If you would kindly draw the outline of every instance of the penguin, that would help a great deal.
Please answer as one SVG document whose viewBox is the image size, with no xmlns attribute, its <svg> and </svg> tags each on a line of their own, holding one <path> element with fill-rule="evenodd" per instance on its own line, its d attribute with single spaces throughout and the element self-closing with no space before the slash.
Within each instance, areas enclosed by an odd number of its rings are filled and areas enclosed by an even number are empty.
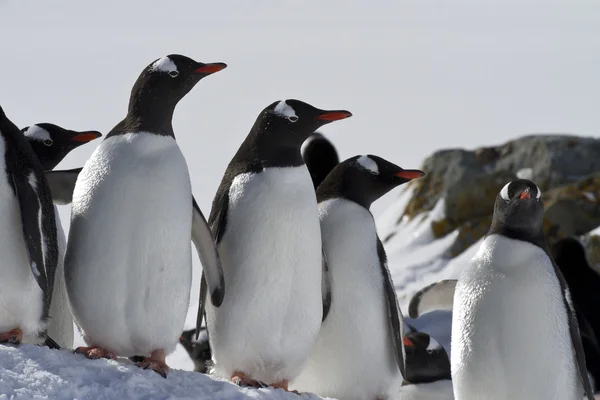
<svg viewBox="0 0 600 400">
<path fill-rule="evenodd" d="M 94 131 L 75 131 L 66 129 L 51 123 L 38 123 L 21 129 L 42 165 L 43 169 L 47 171 L 55 168 L 64 158 L 69 152 L 82 145 L 103 136 L 100 132 Z"/>
<path fill-rule="evenodd" d="M 17 127 L 9 120 L 0 106 L 0 154 L 2 154 L 0 173 L 0 225 L 2 229 L 0 244 L 0 272 L 3 276 L 0 280 L 0 343 L 26 343 L 41 344 L 47 337 L 46 331 L 58 260 L 58 244 L 56 222 L 51 196 L 41 164 L 26 139 Z"/>
<path fill-rule="evenodd" d="M 453 304 L 446 304 L 445 308 L 453 308 L 451 366 L 455 397 L 460 400 L 485 399 L 594 399 L 587 373 L 579 329 L 569 289 L 547 246 L 543 231 L 544 210 L 541 191 L 532 181 L 517 179 L 506 184 L 496 198 L 491 226 L 477 253 L 461 273 L 457 281 L 445 281 L 439 285 L 433 284 L 412 299 L 409 309 L 412 318 L 429 309 L 421 305 L 442 305 L 454 286 Z"/>
<path fill-rule="evenodd" d="M 201 79 L 226 67 L 223 63 L 204 64 L 175 53 L 155 60 L 142 71 L 133 87 L 126 117 L 108 133 L 79 173 L 70 174 L 76 176 L 71 205 L 71 222 L 65 260 L 65 275 L 68 296 L 76 323 L 89 347 L 79 347 L 75 351 L 93 359 L 137 356 L 141 355 L 146 358 L 136 364 L 140 367 L 154 370 L 166 379 L 169 368 L 165 362 L 166 355 L 173 351 L 182 332 L 188 308 L 192 273 L 190 246 L 193 230 L 201 242 L 195 244 L 207 253 L 200 254 L 213 301 L 225 292 L 211 278 L 222 275 L 218 255 L 210 230 L 192 195 L 189 173 L 185 159 L 176 142 L 171 120 L 176 105 Z"/>
<path fill-rule="evenodd" d="M 289 382 L 298 375 L 318 334 L 323 312 L 321 285 L 322 275 L 322 255 L 316 197 L 312 181 L 301 154 L 301 145 L 316 129 L 328 123 L 350 117 L 351 113 L 343 110 L 325 111 L 299 100 L 289 99 L 274 102 L 262 110 L 246 138 L 229 164 L 214 198 L 209 220 L 221 258 L 227 292 L 220 307 L 207 304 L 206 317 L 214 366 L 210 373 L 231 380 L 238 385 L 261 386 L 267 385 L 287 390 Z M 203 307 L 199 307 L 197 330 L 201 325 Z"/>
<path fill-rule="evenodd" d="M 42 166 L 44 170 L 52 170 L 59 164 L 70 151 L 86 143 L 102 136 L 100 132 L 94 131 L 84 131 L 80 132 L 66 129 L 50 123 L 40 123 L 21 129 Z M 58 239 L 58 259 L 52 300 L 49 312 L 50 317 L 47 328 L 47 333 L 61 348 L 72 348 L 74 339 L 73 319 L 68 302 L 64 277 L 64 257 L 66 249 L 66 239 L 57 207 L 54 206 L 55 217 Z"/>
<path fill-rule="evenodd" d="M 194 372 L 207 373 L 212 355 L 209 342 L 208 331 L 203 327 L 197 340 L 195 338 L 195 328 L 190 330 L 184 331 L 181 336 L 179 342 L 185 349 L 194 363 Z"/>
<path fill-rule="evenodd" d="M 311 176 L 315 190 L 316 190 L 319 185 L 339 162 L 338 154 L 334 145 L 325 137 L 320 132 L 315 132 L 306 139 L 302 145 L 301 150 L 302 156 Z"/>
<path fill-rule="evenodd" d="M 313 392 L 325 397 L 364 400 L 387 399 L 392 395 L 395 386 L 405 375 L 404 351 L 403 346 L 404 322 L 388 267 L 386 254 L 381 241 L 377 234 L 374 218 L 369 210 L 372 203 L 394 188 L 424 175 L 421 170 L 405 170 L 377 156 L 371 155 L 354 156 L 336 166 L 318 187 L 317 194 L 325 267 L 329 284 L 327 289 L 331 303 L 322 323 L 319 335 L 304 369 L 292 386 L 295 390 Z"/>
<path fill-rule="evenodd" d="M 600 277 L 588 264 L 584 248 L 580 241 L 573 237 L 568 237 L 560 240 L 553 246 L 552 251 L 553 256 L 563 276 L 570 291 L 581 335 L 586 361 L 586 366 L 597 386 L 600 382 L 600 350 L 598 344 L 600 329 L 600 319 L 597 314 L 600 304 L 598 297 L 600 290 Z"/>
<path fill-rule="evenodd" d="M 410 384 L 424 384 L 434 382 L 440 380 L 447 380 L 451 379 L 450 360 L 446 351 L 436 340 L 426 333 L 418 332 L 410 332 L 405 335 L 403 341 L 405 349 L 406 369 L 406 375 L 403 379 Z"/>
</svg>

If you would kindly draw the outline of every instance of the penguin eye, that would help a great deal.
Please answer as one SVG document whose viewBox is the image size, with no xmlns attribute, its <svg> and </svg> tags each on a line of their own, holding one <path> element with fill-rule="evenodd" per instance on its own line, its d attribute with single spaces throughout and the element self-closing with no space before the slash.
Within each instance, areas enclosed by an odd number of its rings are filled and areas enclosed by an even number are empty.
<svg viewBox="0 0 600 400">
<path fill-rule="evenodd" d="M 299 119 L 300 118 L 294 115 L 293 116 L 289 116 L 288 119 L 290 122 L 294 123 L 298 121 Z"/>
<path fill-rule="evenodd" d="M 51 139 L 47 139 L 43 140 L 44 145 L 49 146 L 51 146 L 53 144 L 53 140 Z"/>
<path fill-rule="evenodd" d="M 179 72 L 177 71 L 169 71 L 169 75 L 174 78 L 178 76 L 179 74 Z"/>
</svg>

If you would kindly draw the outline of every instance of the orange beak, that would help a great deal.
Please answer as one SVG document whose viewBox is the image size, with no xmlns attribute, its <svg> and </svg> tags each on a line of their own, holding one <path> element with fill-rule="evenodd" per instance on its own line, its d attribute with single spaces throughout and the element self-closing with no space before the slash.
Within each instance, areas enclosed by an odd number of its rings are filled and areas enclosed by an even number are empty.
<svg viewBox="0 0 600 400">
<path fill-rule="evenodd" d="M 219 63 L 213 63 L 205 64 L 201 67 L 195 69 L 194 71 L 195 73 L 210 74 L 220 71 L 226 68 L 228 64 L 217 62 Z"/>
<path fill-rule="evenodd" d="M 529 199 L 532 197 L 528 188 L 521 193 L 520 198 L 522 200 Z"/>
<path fill-rule="evenodd" d="M 344 110 L 339 110 L 341 111 L 328 111 L 321 114 L 317 117 L 318 120 L 329 121 L 335 121 L 340 120 L 351 117 L 352 115 L 353 114 L 349 112 Z"/>
<path fill-rule="evenodd" d="M 91 141 L 102 136 L 103 135 L 99 132 L 95 131 L 90 131 L 86 132 L 82 132 L 71 138 L 71 140 L 77 142 L 86 143 Z"/>
<path fill-rule="evenodd" d="M 423 171 L 419 170 L 404 170 L 395 174 L 395 176 L 406 179 L 410 180 L 422 177 L 422 176 L 426 175 Z"/>
<path fill-rule="evenodd" d="M 403 340 L 404 345 L 409 347 L 414 346 L 415 346 L 413 342 L 409 339 L 406 337 L 404 337 Z"/>
</svg>

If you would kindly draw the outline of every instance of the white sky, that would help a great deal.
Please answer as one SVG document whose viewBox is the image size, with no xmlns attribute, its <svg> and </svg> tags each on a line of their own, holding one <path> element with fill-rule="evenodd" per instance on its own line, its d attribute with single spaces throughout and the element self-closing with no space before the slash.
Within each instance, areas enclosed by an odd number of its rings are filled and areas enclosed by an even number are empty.
<svg viewBox="0 0 600 400">
<path fill-rule="evenodd" d="M 0 0 L 0 102 L 9 117 L 19 126 L 48 121 L 74 129 L 94 129 L 106 133 L 125 116 L 130 89 L 141 70 L 153 60 L 169 53 L 180 53 L 204 62 L 225 61 L 230 67 L 202 81 L 177 107 L 174 124 L 176 136 L 190 167 L 194 193 L 203 211 L 208 215 L 212 198 L 228 163 L 262 108 L 276 100 L 295 97 L 321 108 L 349 109 L 354 117 L 328 126 L 322 131 L 335 142 L 343 158 L 366 153 L 377 154 L 408 169 L 418 167 L 425 156 L 438 149 L 496 144 L 529 132 L 565 132 L 596 136 L 600 129 L 600 2 L 593 0 L 514 0 L 492 1 L 477 0 L 315 1 L 238 0 L 224 1 L 163 1 Z M 99 142 L 94 142 L 71 153 L 58 168 L 80 167 Z M 393 198 L 392 194 L 374 206 L 378 214 Z M 68 208 L 60 207 L 63 223 L 69 222 Z"/>
</svg>

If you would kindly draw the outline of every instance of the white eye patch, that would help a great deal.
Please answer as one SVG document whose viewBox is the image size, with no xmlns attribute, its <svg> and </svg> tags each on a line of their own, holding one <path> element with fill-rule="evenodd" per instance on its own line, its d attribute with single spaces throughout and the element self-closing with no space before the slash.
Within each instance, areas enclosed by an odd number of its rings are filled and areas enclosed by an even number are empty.
<svg viewBox="0 0 600 400">
<path fill-rule="evenodd" d="M 169 73 L 173 72 L 174 73 L 178 73 L 178 70 L 176 64 L 168 57 L 166 56 L 161 58 L 152 64 L 151 69 L 153 71 L 155 71 Z"/>
<path fill-rule="evenodd" d="M 539 187 L 536 185 L 537 192 L 536 199 L 539 200 L 541 198 L 542 194 L 542 193 Z"/>
<path fill-rule="evenodd" d="M 24 135 L 28 138 L 29 138 L 41 141 L 49 140 L 50 141 L 52 140 L 50 135 L 48 131 L 36 125 L 33 125 L 27 129 L 24 133 Z"/>
<path fill-rule="evenodd" d="M 434 338 L 430 336 L 430 341 L 428 346 L 426 350 L 428 351 L 432 351 L 440 348 L 441 346 Z"/>
<path fill-rule="evenodd" d="M 296 114 L 294 109 L 283 100 L 283 101 L 279 102 L 275 108 L 274 109 L 274 113 L 277 115 L 284 117 L 293 122 L 295 122 L 298 120 L 298 116 Z"/>
<path fill-rule="evenodd" d="M 500 195 L 502 199 L 506 201 L 510 201 L 509 192 L 508 194 L 509 185 L 513 182 L 509 182 L 504 186 L 500 192 Z M 536 186 L 537 193 L 536 196 L 536 200 L 540 199 L 542 195 L 542 193 L 538 186 Z"/>
<path fill-rule="evenodd" d="M 376 162 L 364 154 L 363 156 L 361 156 L 356 160 L 358 164 L 372 173 L 376 175 L 380 174 L 379 173 L 378 167 Z"/>
</svg>

